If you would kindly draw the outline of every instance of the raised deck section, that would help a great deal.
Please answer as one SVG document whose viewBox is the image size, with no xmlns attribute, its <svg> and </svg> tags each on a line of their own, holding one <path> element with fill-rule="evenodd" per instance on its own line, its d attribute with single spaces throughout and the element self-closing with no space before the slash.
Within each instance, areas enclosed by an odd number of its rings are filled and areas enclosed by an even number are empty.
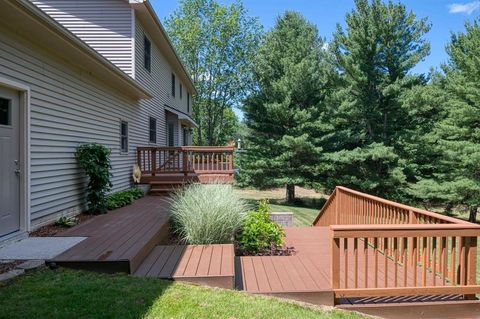
<svg viewBox="0 0 480 319">
<path fill-rule="evenodd" d="M 296 252 L 295 256 L 248 256 L 240 257 L 239 262 L 240 270 L 237 277 L 237 287 L 250 293 L 270 295 L 280 297 L 322 305 L 334 306 L 334 296 L 330 281 L 329 266 L 328 227 L 302 227 L 300 228 L 286 228 L 286 245 L 295 247 Z"/>
<path fill-rule="evenodd" d="M 217 287 L 232 289 L 234 284 L 234 248 L 230 243 L 225 245 L 180 245 L 156 246 L 139 267 L 134 275 L 186 281 Z"/>
<path fill-rule="evenodd" d="M 104 215 L 97 216 L 80 225 L 72 228 L 58 235 L 65 237 L 72 236 L 89 237 L 78 244 L 49 261 L 61 266 L 106 272 L 122 272 L 131 273 L 135 271 L 144 259 L 156 245 L 167 241 L 169 237 L 169 227 L 168 204 L 163 198 L 154 196 L 147 196 L 136 201 L 132 204 L 110 212 Z"/>
</svg>

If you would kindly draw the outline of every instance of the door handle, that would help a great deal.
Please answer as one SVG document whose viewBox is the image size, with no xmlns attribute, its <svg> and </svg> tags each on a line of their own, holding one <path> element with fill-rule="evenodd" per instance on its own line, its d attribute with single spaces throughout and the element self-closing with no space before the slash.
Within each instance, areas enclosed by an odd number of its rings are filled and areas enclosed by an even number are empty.
<svg viewBox="0 0 480 319">
<path fill-rule="evenodd" d="M 16 168 L 16 170 L 15 168 L 14 172 L 18 177 L 21 173 L 21 171 L 19 167 L 19 162 L 20 161 L 16 160 L 14 161 Z"/>
</svg>

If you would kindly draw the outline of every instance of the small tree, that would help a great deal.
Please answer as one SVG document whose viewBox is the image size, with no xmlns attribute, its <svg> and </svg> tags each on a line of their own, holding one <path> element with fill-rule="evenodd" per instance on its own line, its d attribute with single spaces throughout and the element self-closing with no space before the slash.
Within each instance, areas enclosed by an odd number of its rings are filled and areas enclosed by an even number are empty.
<svg viewBox="0 0 480 319">
<path fill-rule="evenodd" d="M 100 144 L 94 143 L 78 145 L 75 155 L 79 163 L 79 165 L 85 172 L 89 179 L 89 180 L 86 192 L 88 212 L 92 214 L 107 213 L 107 199 L 106 195 L 112 184 L 110 180 L 111 175 L 109 171 L 111 167 L 109 156 L 110 156 L 111 152 L 108 148 Z"/>
</svg>

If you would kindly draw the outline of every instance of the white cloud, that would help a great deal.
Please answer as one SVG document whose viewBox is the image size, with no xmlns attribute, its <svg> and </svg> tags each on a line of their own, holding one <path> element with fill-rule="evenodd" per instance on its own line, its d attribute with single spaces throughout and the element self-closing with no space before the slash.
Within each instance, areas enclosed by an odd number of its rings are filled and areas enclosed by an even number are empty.
<svg viewBox="0 0 480 319">
<path fill-rule="evenodd" d="M 452 13 L 465 13 L 469 15 L 480 8 L 480 1 L 471 1 L 473 2 L 462 3 L 464 4 L 458 3 L 454 3 L 449 5 L 449 12 Z"/>
</svg>

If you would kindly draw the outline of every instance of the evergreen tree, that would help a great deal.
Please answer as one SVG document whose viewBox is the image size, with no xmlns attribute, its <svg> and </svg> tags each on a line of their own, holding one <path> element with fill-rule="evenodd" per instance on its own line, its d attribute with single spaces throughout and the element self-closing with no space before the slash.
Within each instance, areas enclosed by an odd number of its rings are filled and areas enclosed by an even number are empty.
<svg viewBox="0 0 480 319">
<path fill-rule="evenodd" d="M 329 68 L 324 58 L 324 42 L 319 38 L 317 28 L 298 13 L 294 12 L 287 12 L 278 18 L 273 29 L 267 33 L 263 44 L 258 52 L 254 70 L 258 85 L 246 100 L 243 107 L 248 134 L 245 153 L 240 157 L 241 179 L 248 180 L 250 185 L 263 188 L 286 186 L 286 200 L 293 201 L 295 185 L 305 186 L 312 185 L 318 176 L 318 164 L 322 149 L 323 134 L 326 130 L 326 124 L 322 121 Z"/>
<path fill-rule="evenodd" d="M 430 27 L 425 19 L 419 19 L 402 4 L 393 2 L 383 3 L 379 0 L 355 0 L 356 8 L 346 16 L 346 26 L 345 30 L 338 24 L 331 47 L 335 57 L 335 65 L 339 72 L 340 84 L 334 95 L 335 101 L 331 106 L 331 120 L 333 125 L 331 149 L 325 149 L 323 171 L 325 175 L 324 183 L 329 189 L 339 184 L 383 196 L 397 198 L 402 196 L 407 180 L 403 143 L 412 123 L 409 113 L 403 106 L 402 99 L 406 93 L 414 87 L 425 83 L 425 79 L 421 76 L 411 74 L 411 69 L 429 53 L 429 44 L 423 37 Z"/>
<path fill-rule="evenodd" d="M 480 203 L 480 59 L 480 29 L 479 22 L 477 21 L 472 24 L 466 24 L 466 32 L 452 35 L 451 42 L 447 48 L 450 60 L 444 67 L 445 78 L 431 86 L 436 90 L 437 98 L 431 102 L 441 105 L 443 118 L 434 126 L 432 131 L 427 137 L 430 147 L 425 150 L 430 154 L 434 154 L 435 169 L 429 174 L 424 174 L 418 183 L 412 187 L 412 193 L 420 198 L 430 201 L 448 203 L 449 207 L 459 204 L 467 206 L 470 213 L 469 219 L 474 223 Z"/>
</svg>

